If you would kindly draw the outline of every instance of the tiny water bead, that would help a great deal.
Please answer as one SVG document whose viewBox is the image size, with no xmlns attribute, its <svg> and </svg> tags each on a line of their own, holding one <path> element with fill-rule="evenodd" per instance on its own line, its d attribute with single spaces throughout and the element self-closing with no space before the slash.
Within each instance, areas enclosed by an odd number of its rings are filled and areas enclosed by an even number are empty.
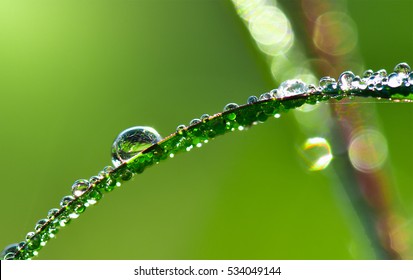
<svg viewBox="0 0 413 280">
<path fill-rule="evenodd" d="M 48 221 L 47 219 L 42 219 L 38 221 L 35 226 L 35 231 L 37 231 L 41 229 Z"/>
<path fill-rule="evenodd" d="M 80 179 L 80 180 L 75 181 L 73 185 L 72 186 L 72 195 L 73 193 L 74 197 L 78 197 L 85 193 L 87 189 L 88 189 L 90 185 L 89 181 L 88 181 L 84 179 Z"/>
<path fill-rule="evenodd" d="M 189 124 L 190 125 L 194 125 L 201 122 L 201 119 L 200 119 L 194 118 L 196 119 L 192 119 Z"/>
<path fill-rule="evenodd" d="M 225 104 L 224 111 L 227 111 L 235 109 L 239 107 L 239 105 L 235 103 L 228 103 L 226 106 Z"/>
<path fill-rule="evenodd" d="M 135 126 L 127 129 L 120 133 L 113 143 L 112 148 L 112 161 L 115 167 L 117 167 L 130 159 L 145 149 L 158 142 L 162 139 L 162 138 L 156 130 L 150 127 L 142 126 Z"/>
<path fill-rule="evenodd" d="M 334 90 L 336 84 L 336 80 L 334 78 L 327 76 L 323 77 L 322 77 L 319 82 L 319 85 L 322 90 Z"/>
<path fill-rule="evenodd" d="M 277 90 L 276 97 L 278 98 L 282 98 L 294 96 L 303 94 L 307 92 L 308 88 L 306 84 L 302 81 L 297 79 L 292 79 L 294 80 L 288 80 L 282 83 L 281 84 Z"/>
<path fill-rule="evenodd" d="M 268 100 L 272 98 L 273 96 L 271 93 L 267 92 L 268 93 L 264 93 L 260 95 L 259 100 Z"/>
<path fill-rule="evenodd" d="M 367 70 L 363 73 L 363 77 L 365 78 L 369 78 L 374 73 L 373 70 L 369 69 Z"/>
<path fill-rule="evenodd" d="M 59 209 L 55 208 L 53 208 L 49 210 L 47 216 L 47 218 L 51 220 L 51 218 L 52 220 L 55 216 L 59 211 Z"/>
<path fill-rule="evenodd" d="M 61 207 L 66 207 L 70 202 L 74 200 L 74 197 L 72 196 L 64 196 L 61 201 L 60 204 Z"/>
<path fill-rule="evenodd" d="M 250 96 L 249 98 L 248 96 L 247 103 L 248 104 L 252 104 L 258 102 L 258 97 L 256 96 Z"/>
</svg>

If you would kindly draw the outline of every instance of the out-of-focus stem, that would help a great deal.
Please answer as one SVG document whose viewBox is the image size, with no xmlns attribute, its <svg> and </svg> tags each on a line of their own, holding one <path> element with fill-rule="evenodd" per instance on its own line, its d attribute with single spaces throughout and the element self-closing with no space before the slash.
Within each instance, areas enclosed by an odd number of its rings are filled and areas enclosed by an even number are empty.
<svg viewBox="0 0 413 280">
<path fill-rule="evenodd" d="M 391 234 L 391 219 L 393 212 L 388 194 L 389 190 L 389 173 L 382 169 L 374 172 L 367 173 L 356 170 L 349 160 L 348 149 L 352 134 L 357 128 L 373 126 L 369 121 L 370 119 L 364 116 L 358 105 L 343 106 L 338 102 L 332 102 L 331 107 L 333 121 L 330 128 L 333 132 L 332 146 L 334 151 L 343 151 L 339 154 L 335 154 L 335 161 L 333 161 L 333 167 L 341 182 L 354 208 L 375 251 L 377 258 L 382 259 L 401 259 L 401 254 L 392 245 L 393 240 Z M 316 32 L 316 18 L 334 8 L 338 10 L 336 6 L 346 4 L 342 1 L 325 1 L 307 0 L 297 1 L 279 0 L 280 4 L 284 7 L 286 13 L 290 15 L 289 19 L 295 31 L 305 48 L 309 56 L 315 58 L 318 62 L 323 61 L 327 63 L 319 63 L 312 65 L 319 76 L 327 75 L 338 77 L 339 73 L 351 66 L 348 62 L 354 61 L 360 57 L 356 49 L 339 55 L 322 51 L 315 43 L 313 37 Z M 322 34 L 326 40 L 334 40 L 342 34 L 329 34 L 327 29 L 326 34 Z M 311 11 L 303 10 L 311 7 Z"/>
</svg>

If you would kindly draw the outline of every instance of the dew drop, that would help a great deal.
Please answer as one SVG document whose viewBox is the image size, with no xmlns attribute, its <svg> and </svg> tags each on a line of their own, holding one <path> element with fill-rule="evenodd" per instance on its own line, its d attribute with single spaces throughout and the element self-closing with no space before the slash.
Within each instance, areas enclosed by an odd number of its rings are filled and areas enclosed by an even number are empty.
<svg viewBox="0 0 413 280">
<path fill-rule="evenodd" d="M 309 94 L 313 94 L 317 92 L 317 87 L 313 84 L 309 84 L 307 90 L 307 91 Z"/>
<path fill-rule="evenodd" d="M 75 181 L 73 185 L 72 186 L 72 195 L 73 193 L 74 197 L 78 197 L 82 195 L 82 194 L 86 192 L 86 191 L 89 187 L 90 186 L 89 181 L 88 181 L 84 179 L 80 179 L 80 180 Z"/>
<path fill-rule="evenodd" d="M 49 210 L 47 216 L 48 219 L 53 219 L 58 212 L 60 210 L 56 208 L 53 208 Z"/>
<path fill-rule="evenodd" d="M 180 125 L 178 125 L 176 129 L 177 132 L 180 132 L 186 128 L 186 126 L 182 124 Z"/>
<path fill-rule="evenodd" d="M 382 69 L 378 70 L 378 71 L 373 74 L 380 77 L 386 77 L 387 75 L 387 71 L 385 69 Z"/>
<path fill-rule="evenodd" d="M 194 118 L 196 119 L 192 119 L 189 124 L 191 126 L 199 123 L 202 121 L 200 119 Z"/>
<path fill-rule="evenodd" d="M 350 91 L 348 90 L 352 89 L 352 83 L 355 76 L 351 71 L 345 71 L 339 76 L 338 80 L 338 84 L 341 89 L 341 90 L 346 91 Z"/>
<path fill-rule="evenodd" d="M 15 255 L 18 251 L 19 249 L 19 245 L 16 243 L 6 246 L 0 254 L 0 259 L 5 260 L 9 260 L 13 259 Z"/>
<path fill-rule="evenodd" d="M 369 69 L 367 70 L 363 73 L 363 77 L 365 78 L 369 78 L 374 73 L 373 70 Z"/>
<path fill-rule="evenodd" d="M 306 93 L 308 88 L 306 84 L 302 81 L 297 79 L 292 79 L 294 80 L 289 80 L 285 81 L 281 84 L 277 90 L 277 92 L 274 96 L 278 98 L 283 98 L 287 97 L 300 95 Z"/>
<path fill-rule="evenodd" d="M 399 75 L 395 73 L 393 73 L 389 75 L 388 80 L 388 86 L 393 87 L 391 88 L 399 87 L 402 83 L 402 79 L 400 79 Z"/>
<path fill-rule="evenodd" d="M 331 148 L 329 142 L 325 138 L 319 137 L 313 137 L 315 138 L 310 138 L 306 140 L 302 147 L 301 153 L 303 158 L 308 166 L 309 171 L 318 171 L 323 170 L 327 168 L 333 158 Z"/>
<path fill-rule="evenodd" d="M 258 100 L 259 99 L 255 96 L 250 96 L 249 98 L 248 96 L 247 103 L 248 104 L 252 104 L 257 102 Z"/>
<path fill-rule="evenodd" d="M 319 82 L 319 86 L 320 86 L 322 90 L 330 90 L 334 89 L 334 86 L 336 82 L 334 78 L 327 76 L 323 77 L 322 77 Z"/>
<path fill-rule="evenodd" d="M 410 66 L 406 63 L 400 63 L 395 66 L 394 71 L 396 73 L 402 78 L 406 78 L 411 70 Z"/>
<path fill-rule="evenodd" d="M 74 200 L 74 197 L 70 196 L 64 196 L 61 201 L 60 204 L 61 207 L 66 207 L 70 202 Z"/>
<path fill-rule="evenodd" d="M 38 221 L 35 226 L 35 231 L 36 231 L 40 230 L 43 226 L 43 225 L 47 223 L 49 221 L 46 219 L 42 219 Z"/>
<path fill-rule="evenodd" d="M 90 176 L 89 183 L 91 186 L 96 184 L 101 178 L 98 176 L 92 176 L 91 178 Z"/>
<path fill-rule="evenodd" d="M 115 167 L 116 167 L 127 161 L 136 155 L 143 150 L 158 142 L 162 139 L 158 132 L 154 129 L 150 127 L 140 126 L 136 126 L 127 129 L 121 132 L 115 140 L 112 146 L 112 161 Z"/>
<path fill-rule="evenodd" d="M 26 239 L 25 237 L 26 241 L 30 241 L 35 235 L 35 233 L 34 232 L 30 232 L 26 234 Z"/>
<path fill-rule="evenodd" d="M 227 111 L 235 109 L 239 107 L 239 105 L 235 103 L 229 103 L 224 107 L 224 111 Z"/>
<path fill-rule="evenodd" d="M 270 100 L 272 98 L 272 94 L 268 92 L 266 93 L 264 93 L 260 95 L 259 99 L 260 101 L 265 100 Z"/>
<path fill-rule="evenodd" d="M 375 89 L 380 90 L 384 89 L 383 88 L 383 86 L 382 82 L 378 82 L 377 84 L 376 82 Z"/>
<path fill-rule="evenodd" d="M 360 89 L 360 86 L 361 80 L 359 76 L 356 76 L 353 80 L 351 84 L 352 87 L 356 89 Z"/>
<path fill-rule="evenodd" d="M 209 119 L 210 115 L 208 114 L 202 114 L 204 115 L 200 115 L 202 116 L 200 117 L 202 121 L 207 121 L 205 120 Z"/>
</svg>

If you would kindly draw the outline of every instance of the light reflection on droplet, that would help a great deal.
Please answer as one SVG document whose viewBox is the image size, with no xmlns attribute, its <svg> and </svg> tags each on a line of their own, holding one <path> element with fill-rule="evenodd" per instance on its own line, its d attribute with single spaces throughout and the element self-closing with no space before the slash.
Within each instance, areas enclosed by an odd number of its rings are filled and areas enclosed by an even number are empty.
<svg viewBox="0 0 413 280">
<path fill-rule="evenodd" d="M 384 136 L 378 131 L 374 129 L 364 129 L 355 134 L 352 138 L 348 149 L 349 157 L 352 164 L 356 169 L 362 172 L 366 173 L 370 173 L 376 171 L 382 167 L 386 160 L 388 155 L 388 149 L 387 142 Z"/>
<path fill-rule="evenodd" d="M 303 144 L 301 153 L 310 171 L 318 171 L 323 170 L 327 168 L 333 158 L 331 147 L 329 143 L 325 138 L 320 137 L 308 138 L 304 144 Z"/>
</svg>

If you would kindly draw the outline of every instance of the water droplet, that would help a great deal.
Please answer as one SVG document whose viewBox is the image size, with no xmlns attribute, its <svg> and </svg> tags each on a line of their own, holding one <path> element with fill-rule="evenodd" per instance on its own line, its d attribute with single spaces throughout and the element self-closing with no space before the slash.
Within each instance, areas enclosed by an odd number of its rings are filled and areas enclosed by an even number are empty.
<svg viewBox="0 0 413 280">
<path fill-rule="evenodd" d="M 278 119 L 279 118 L 281 117 L 281 114 L 277 113 L 273 116 Z"/>
<path fill-rule="evenodd" d="M 46 219 L 42 219 L 38 221 L 35 226 L 35 231 L 36 231 L 40 230 L 43 226 L 43 225 L 47 223 L 49 221 Z"/>
<path fill-rule="evenodd" d="M 360 89 L 360 85 L 362 81 L 359 76 L 356 76 L 353 80 L 351 84 L 352 87 L 356 89 Z"/>
<path fill-rule="evenodd" d="M 26 234 L 26 239 L 25 237 L 26 241 L 30 241 L 35 235 L 35 233 L 34 232 L 30 232 Z"/>
<path fill-rule="evenodd" d="M 323 77 L 322 77 L 319 82 L 319 86 L 320 86 L 322 90 L 330 90 L 334 89 L 334 86 L 336 82 L 334 78 L 327 76 Z"/>
<path fill-rule="evenodd" d="M 382 90 L 383 88 L 383 84 L 381 82 L 377 82 L 379 83 L 376 83 L 375 88 L 376 89 L 378 90 Z"/>
<path fill-rule="evenodd" d="M 249 98 L 248 96 L 247 103 L 248 104 L 252 104 L 257 102 L 258 100 L 259 99 L 255 96 L 250 96 Z"/>
<path fill-rule="evenodd" d="M 306 92 L 308 88 L 306 84 L 303 81 L 296 79 L 292 80 L 283 81 L 277 90 L 276 97 L 278 98 L 282 98 L 299 95 L 306 93 Z"/>
<path fill-rule="evenodd" d="M 395 87 L 399 87 L 402 83 L 402 79 L 400 79 L 399 75 L 395 73 L 393 73 L 389 75 L 388 80 L 388 86 L 395 88 Z"/>
<path fill-rule="evenodd" d="M 189 124 L 191 126 L 199 123 L 202 121 L 200 119 L 194 118 L 196 119 L 192 119 Z"/>
<path fill-rule="evenodd" d="M 19 243 L 18 244 L 18 249 L 20 250 L 27 244 L 25 243 L 27 242 L 23 241 Z"/>
<path fill-rule="evenodd" d="M 351 71 L 345 71 L 339 76 L 338 80 L 338 84 L 341 89 L 341 90 L 346 91 L 350 91 L 348 90 L 352 89 L 352 83 L 355 76 Z"/>
<path fill-rule="evenodd" d="M 394 69 L 394 72 L 398 74 L 400 77 L 405 78 L 409 75 L 409 73 L 411 70 L 410 66 L 406 63 L 400 63 L 396 65 Z"/>
<path fill-rule="evenodd" d="M 386 77 L 387 75 L 387 71 L 385 69 L 381 69 L 377 71 L 373 74 L 380 77 Z"/>
<path fill-rule="evenodd" d="M 70 202 L 74 200 L 74 197 L 70 196 L 64 196 L 61 201 L 60 204 L 61 207 L 66 207 Z"/>
<path fill-rule="evenodd" d="M 98 176 L 92 176 L 89 180 L 89 185 L 91 186 L 96 184 L 96 181 L 97 183 L 100 179 L 100 177 Z"/>
<path fill-rule="evenodd" d="M 260 101 L 264 100 L 268 100 L 272 98 L 273 97 L 270 93 L 266 92 L 268 93 L 264 93 L 260 95 L 259 99 Z"/>
<path fill-rule="evenodd" d="M 210 115 L 208 114 L 202 114 L 204 115 L 200 115 L 202 116 L 200 117 L 202 121 L 207 121 L 205 120 L 209 119 Z"/>
<path fill-rule="evenodd" d="M 187 127 L 183 124 L 179 125 L 178 125 L 176 129 L 177 132 L 180 132 L 186 128 Z"/>
<path fill-rule="evenodd" d="M 307 90 L 307 91 L 309 94 L 313 94 L 317 92 L 317 87 L 313 84 L 309 84 Z"/>
<path fill-rule="evenodd" d="M 72 193 L 75 197 L 79 197 L 80 196 L 84 193 L 86 192 L 86 191 L 89 187 L 90 186 L 89 181 L 88 181 L 84 179 L 80 179 L 80 180 L 75 181 L 73 185 L 72 186 Z"/>
<path fill-rule="evenodd" d="M 239 107 L 239 105 L 235 103 L 230 103 L 228 104 L 224 107 L 224 111 L 227 111 L 235 109 Z"/>
<path fill-rule="evenodd" d="M 47 216 L 48 219 L 53 219 L 58 212 L 60 210 L 56 208 L 53 208 L 49 210 Z"/>
<path fill-rule="evenodd" d="M 150 127 L 140 126 L 135 126 L 127 129 L 120 133 L 118 137 L 115 140 L 112 146 L 112 161 L 115 167 L 116 167 L 127 161 L 139 153 L 143 150 L 158 142 L 162 139 L 158 132 L 154 129 Z"/>
<path fill-rule="evenodd" d="M 88 203 L 91 205 L 93 205 L 97 203 L 102 197 L 102 193 L 98 190 L 92 190 L 90 194 L 88 196 Z"/>
<path fill-rule="evenodd" d="M 14 258 L 14 255 L 18 252 L 19 248 L 18 244 L 16 243 L 12 244 L 11 244 L 4 248 L 3 251 L 1 251 L 0 255 L 0 259 L 6 260 L 10 260 Z"/>
<path fill-rule="evenodd" d="M 363 77 L 365 78 L 369 78 L 374 73 L 373 70 L 369 69 L 367 70 L 363 73 Z"/>
<path fill-rule="evenodd" d="M 301 153 L 310 171 L 319 171 L 325 169 L 330 163 L 333 158 L 331 148 L 329 142 L 325 138 L 319 137 L 313 137 L 315 138 L 310 138 L 306 140 L 306 141 L 302 147 Z"/>
</svg>

